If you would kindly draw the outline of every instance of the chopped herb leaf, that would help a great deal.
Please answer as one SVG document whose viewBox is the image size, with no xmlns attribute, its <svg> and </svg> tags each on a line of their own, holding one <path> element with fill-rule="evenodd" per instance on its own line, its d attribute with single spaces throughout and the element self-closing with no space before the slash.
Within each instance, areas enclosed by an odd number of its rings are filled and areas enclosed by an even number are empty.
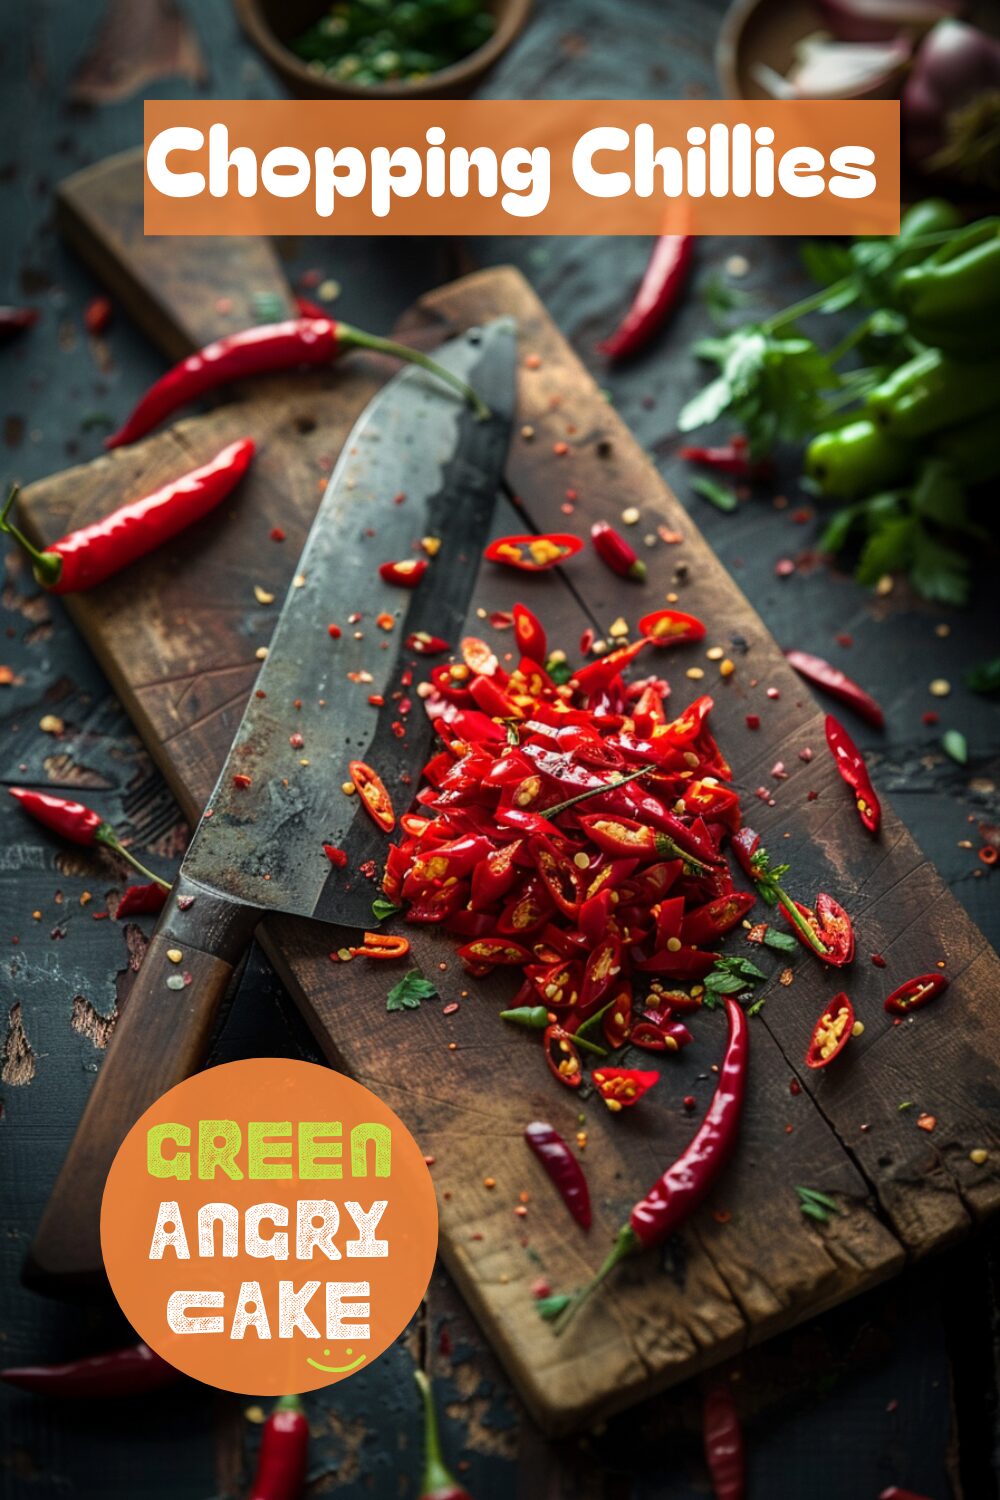
<svg viewBox="0 0 1000 1500">
<path fill-rule="evenodd" d="M 965 675 L 966 686 L 973 692 L 986 695 L 1000 691 L 1000 656 L 980 664 L 968 670 Z"/>
<path fill-rule="evenodd" d="M 737 498 L 734 491 L 707 476 L 697 476 L 690 480 L 691 487 L 695 492 L 711 502 L 717 509 L 730 514 L 737 509 Z"/>
<path fill-rule="evenodd" d="M 547 1321 L 553 1321 L 569 1303 L 571 1299 L 570 1294 L 554 1294 L 536 1300 L 536 1310 L 541 1318 Z"/>
<path fill-rule="evenodd" d="M 372 901 L 372 912 L 377 921 L 386 920 L 402 910 L 401 906 L 395 904 L 380 895 Z"/>
<path fill-rule="evenodd" d="M 417 970 L 411 970 L 388 992 L 386 1008 L 390 1012 L 419 1008 L 422 1000 L 434 997 L 437 992 L 434 984 L 427 980 Z"/>
<path fill-rule="evenodd" d="M 765 945 L 782 952 L 795 952 L 798 947 L 798 942 L 793 935 L 781 932 L 769 926 L 764 933 L 763 941 Z"/>
<path fill-rule="evenodd" d="M 952 760 L 963 766 L 968 763 L 968 750 L 966 738 L 959 730 L 947 730 L 942 737 L 942 747 Z"/>
</svg>

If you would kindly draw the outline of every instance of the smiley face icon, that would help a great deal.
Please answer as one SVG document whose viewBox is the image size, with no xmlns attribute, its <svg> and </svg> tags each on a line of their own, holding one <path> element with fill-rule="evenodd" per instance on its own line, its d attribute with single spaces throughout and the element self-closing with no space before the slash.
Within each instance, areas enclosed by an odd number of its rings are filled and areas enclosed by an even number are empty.
<svg viewBox="0 0 1000 1500">
<path fill-rule="evenodd" d="M 342 1366 L 331 1366 L 320 1363 L 311 1358 L 307 1358 L 307 1364 L 317 1370 L 327 1373 L 348 1373 L 358 1368 L 365 1361 L 366 1356 L 362 1354 L 356 1358 L 352 1362 Z M 347 1348 L 344 1355 L 349 1358 L 353 1353 L 352 1348 Z M 330 1356 L 331 1350 L 327 1348 L 322 1351 L 325 1358 Z"/>
</svg>

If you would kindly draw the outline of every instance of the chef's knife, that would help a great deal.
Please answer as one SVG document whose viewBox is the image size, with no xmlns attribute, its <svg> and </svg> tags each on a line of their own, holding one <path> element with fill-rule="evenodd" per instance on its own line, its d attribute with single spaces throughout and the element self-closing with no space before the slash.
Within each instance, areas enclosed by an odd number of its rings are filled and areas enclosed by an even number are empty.
<svg viewBox="0 0 1000 1500">
<path fill-rule="evenodd" d="M 372 927 L 373 872 L 383 861 L 387 842 L 357 797 L 343 791 L 353 759 L 371 763 L 404 810 L 431 747 L 432 729 L 405 675 L 414 658 L 404 641 L 415 630 L 457 639 L 463 625 L 501 479 L 514 403 L 516 337 L 510 320 L 499 320 L 444 345 L 434 356 L 477 390 L 492 412 L 483 422 L 424 371 L 411 366 L 394 377 L 370 403 L 347 440 L 320 506 L 243 720 L 131 989 L 25 1264 L 25 1281 L 55 1295 L 88 1288 L 101 1279 L 100 1204 L 106 1177 L 119 1146 L 134 1122 L 163 1092 L 196 1070 L 205 1053 L 219 1002 L 259 920 L 268 912 L 290 913 L 359 928 Z M 424 537 L 441 541 L 424 579 L 415 591 L 392 586 L 380 578 L 380 563 L 412 558 Z M 347 863 L 337 870 L 323 851 L 325 843 L 345 850 Z"/>
</svg>

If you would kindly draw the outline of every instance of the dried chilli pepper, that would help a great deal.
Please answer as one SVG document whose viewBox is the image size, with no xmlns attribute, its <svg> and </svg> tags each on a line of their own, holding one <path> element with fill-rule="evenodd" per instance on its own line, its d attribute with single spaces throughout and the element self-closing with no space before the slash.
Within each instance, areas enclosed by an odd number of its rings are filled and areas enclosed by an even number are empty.
<svg viewBox="0 0 1000 1500">
<path fill-rule="evenodd" d="M 657 646 L 668 646 L 701 640 L 705 637 L 706 629 L 703 623 L 694 616 L 672 609 L 665 609 L 650 613 L 640 619 L 638 628 L 643 636 Z"/>
<path fill-rule="evenodd" d="M 454 1478 L 445 1465 L 443 1460 L 430 1380 L 422 1370 L 418 1369 L 413 1372 L 423 1402 L 424 1428 L 424 1461 L 418 1500 L 472 1500 L 471 1496 Z"/>
<path fill-rule="evenodd" d="M 591 1079 L 608 1109 L 615 1113 L 625 1108 L 634 1106 L 659 1080 L 660 1075 L 656 1072 L 632 1069 L 602 1067 L 592 1072 Z"/>
<path fill-rule="evenodd" d="M 366 810 L 380 829 L 388 834 L 395 828 L 395 814 L 391 799 L 382 781 L 375 771 L 363 761 L 356 760 L 349 762 L 349 774 Z"/>
<path fill-rule="evenodd" d="M 29 815 L 43 826 L 74 843 L 84 847 L 102 846 L 124 859 L 149 880 L 166 892 L 170 889 L 169 883 L 145 867 L 119 840 L 113 829 L 95 810 L 75 801 L 19 787 L 11 787 L 9 793 Z"/>
<path fill-rule="evenodd" d="M 784 653 L 786 659 L 799 675 L 809 682 L 850 707 L 869 723 L 879 729 L 884 728 L 884 712 L 875 699 L 845 674 L 820 657 L 798 650 L 789 650 Z"/>
<path fill-rule="evenodd" d="M 634 1205 L 628 1222 L 620 1228 L 612 1249 L 592 1279 L 575 1293 L 554 1324 L 556 1333 L 563 1331 L 576 1312 L 624 1258 L 662 1243 L 688 1218 L 712 1188 L 730 1158 L 738 1136 L 745 1092 L 749 1047 L 748 1022 L 739 1005 L 729 997 L 724 997 L 728 1026 L 727 1043 L 713 1099 L 694 1138 L 681 1156 L 666 1169 L 647 1194 Z"/>
<path fill-rule="evenodd" d="M 60 1364 L 11 1367 L 0 1371 L 0 1381 L 33 1393 L 71 1398 L 111 1398 L 133 1394 L 140 1394 L 167 1386 L 180 1380 L 182 1373 L 164 1360 L 143 1342 L 132 1346 Z"/>
<path fill-rule="evenodd" d="M 429 566 L 427 559 L 421 558 L 396 561 L 387 561 L 380 564 L 378 571 L 381 578 L 392 586 L 409 589 L 415 589 L 424 576 Z"/>
<path fill-rule="evenodd" d="M 646 566 L 623 536 L 607 522 L 600 521 L 593 524 L 591 530 L 591 539 L 595 552 L 610 570 L 619 576 L 641 583 L 645 581 L 647 572 Z"/>
<path fill-rule="evenodd" d="M 488 545 L 483 554 L 487 561 L 503 564 L 527 572 L 540 572 L 553 568 L 577 554 L 582 548 L 583 544 L 579 538 L 568 534 L 548 533 L 540 535 L 514 535 L 496 539 Z"/>
<path fill-rule="evenodd" d="M 833 716 L 827 715 L 825 722 L 825 728 L 827 743 L 841 777 L 854 792 L 857 810 L 863 826 L 870 832 L 877 833 L 880 827 L 881 815 L 880 803 L 872 785 L 865 760 L 845 728 Z"/>
<path fill-rule="evenodd" d="M 805 1057 L 806 1065 L 814 1070 L 828 1066 L 843 1050 L 851 1038 L 855 1020 L 855 1013 L 851 1002 L 845 992 L 836 996 L 825 1009 L 814 1028 Z"/>
<path fill-rule="evenodd" d="M 742 1430 L 735 1401 L 730 1389 L 718 1385 L 708 1392 L 703 1403 L 702 1428 L 706 1462 L 712 1482 L 715 1500 L 744 1500 L 746 1480 L 745 1456 Z"/>
<path fill-rule="evenodd" d="M 948 988 L 949 980 L 941 973 L 932 973 L 919 976 L 907 981 L 892 992 L 884 1001 L 884 1009 L 890 1013 L 905 1015 L 929 1003 Z"/>
<path fill-rule="evenodd" d="M 309 1425 L 301 1402 L 297 1396 L 289 1395 L 278 1398 L 264 1426 L 257 1467 L 250 1493 L 250 1500 L 299 1500 L 305 1483 L 309 1438 Z"/>
<path fill-rule="evenodd" d="M 226 446 L 212 459 L 142 498 L 120 507 L 105 518 L 69 533 L 47 548 L 37 548 L 8 518 L 18 490 L 12 489 L 0 515 L 0 530 L 9 533 L 31 559 L 36 580 L 51 593 L 62 594 L 90 589 L 119 572 L 203 518 L 224 500 L 244 475 L 256 449 L 253 441 L 246 437 Z"/>
<path fill-rule="evenodd" d="M 570 1150 L 562 1136 L 548 1123 L 537 1121 L 525 1126 L 524 1138 L 555 1186 L 574 1220 L 586 1231 L 591 1227 L 592 1213 L 588 1185 L 580 1163 Z"/>
<path fill-rule="evenodd" d="M 681 448 L 679 456 L 687 462 L 698 464 L 749 482 L 764 480 L 773 476 L 774 465 L 769 459 L 751 460 L 748 439 L 742 435 L 735 435 L 727 444 L 714 446 L 697 446 L 689 445 Z"/>
<path fill-rule="evenodd" d="M 599 351 L 610 359 L 617 360 L 629 357 L 642 349 L 662 326 L 679 301 L 688 277 L 693 256 L 694 238 L 688 235 L 665 235 L 657 239 L 641 283 L 630 308 L 614 333 L 599 345 Z"/>
<path fill-rule="evenodd" d="M 424 353 L 324 317 L 308 317 L 261 325 L 223 337 L 184 359 L 153 384 L 137 404 L 121 429 L 104 441 L 109 450 L 138 440 L 179 408 L 220 387 L 253 376 L 328 364 L 349 348 L 365 348 L 423 366 L 462 395 L 480 417 L 488 416 L 488 410 L 469 386 Z"/>
</svg>

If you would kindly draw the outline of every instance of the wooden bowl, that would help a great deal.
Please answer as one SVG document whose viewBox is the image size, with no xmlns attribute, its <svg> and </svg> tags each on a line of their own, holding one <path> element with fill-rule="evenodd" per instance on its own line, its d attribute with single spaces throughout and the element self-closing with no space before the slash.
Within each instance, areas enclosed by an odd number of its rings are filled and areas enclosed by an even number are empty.
<svg viewBox="0 0 1000 1500">
<path fill-rule="evenodd" d="M 329 0 L 234 0 L 235 11 L 249 38 L 284 83 L 290 94 L 298 98 L 377 99 L 464 98 L 513 42 L 527 20 L 533 0 L 485 0 L 498 21 L 493 34 L 485 44 L 456 63 L 412 84 L 403 82 L 364 86 L 332 80 L 315 72 L 289 48 L 288 42 L 301 34 L 329 9 Z"/>
</svg>

